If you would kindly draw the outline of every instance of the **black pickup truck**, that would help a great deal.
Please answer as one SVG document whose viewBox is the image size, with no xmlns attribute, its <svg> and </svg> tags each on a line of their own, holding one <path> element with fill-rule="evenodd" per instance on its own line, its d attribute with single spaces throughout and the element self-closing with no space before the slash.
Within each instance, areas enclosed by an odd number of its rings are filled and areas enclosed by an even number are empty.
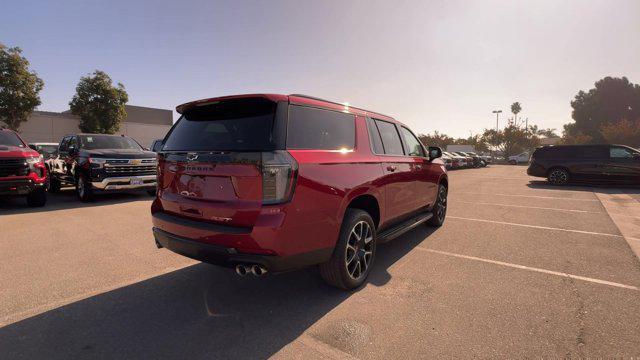
<svg viewBox="0 0 640 360">
<path fill-rule="evenodd" d="M 141 147 L 134 139 L 119 135 L 91 134 L 76 134 L 65 136 L 61 141 L 57 151 L 47 160 L 46 165 L 50 173 L 49 192 L 56 192 L 65 184 L 75 186 L 77 195 L 81 201 L 86 202 L 92 200 L 96 192 L 116 191 L 136 189 L 146 190 L 150 194 L 155 194 L 157 165 L 156 154 Z"/>
</svg>

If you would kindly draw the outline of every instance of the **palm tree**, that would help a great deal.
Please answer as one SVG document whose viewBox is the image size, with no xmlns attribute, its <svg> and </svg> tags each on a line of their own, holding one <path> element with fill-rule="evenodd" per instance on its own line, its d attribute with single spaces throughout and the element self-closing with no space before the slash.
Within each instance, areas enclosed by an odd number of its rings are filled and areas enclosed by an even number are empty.
<svg viewBox="0 0 640 360">
<path fill-rule="evenodd" d="M 511 111 L 514 115 L 514 123 L 517 127 L 517 114 L 521 112 L 522 108 L 520 103 L 518 102 L 514 102 L 511 106 Z"/>
</svg>

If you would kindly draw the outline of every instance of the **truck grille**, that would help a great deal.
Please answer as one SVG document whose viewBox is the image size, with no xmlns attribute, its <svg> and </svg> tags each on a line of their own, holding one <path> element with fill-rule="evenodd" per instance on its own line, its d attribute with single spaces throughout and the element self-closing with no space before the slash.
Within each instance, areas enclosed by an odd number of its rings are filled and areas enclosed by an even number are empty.
<svg viewBox="0 0 640 360">
<path fill-rule="evenodd" d="M 12 158 L 10 159 L 0 159 L 0 177 L 21 176 L 27 176 L 29 172 L 29 167 L 24 158 Z"/>
<path fill-rule="evenodd" d="M 104 166 L 106 174 L 111 177 L 125 176 L 156 175 L 156 159 L 111 159 L 106 161 Z"/>
</svg>

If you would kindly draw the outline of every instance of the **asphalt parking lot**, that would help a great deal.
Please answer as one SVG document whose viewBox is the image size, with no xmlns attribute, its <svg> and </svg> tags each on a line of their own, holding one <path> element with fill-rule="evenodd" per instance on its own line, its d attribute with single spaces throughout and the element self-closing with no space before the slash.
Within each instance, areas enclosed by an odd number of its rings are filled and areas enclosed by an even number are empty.
<svg viewBox="0 0 640 360">
<path fill-rule="evenodd" d="M 496 166 L 450 172 L 449 214 L 444 226 L 437 230 L 421 227 L 381 247 L 367 285 L 351 294 L 325 286 L 314 269 L 260 278 L 237 277 L 231 270 L 216 268 L 155 248 L 150 229 L 150 197 L 145 194 L 113 194 L 88 205 L 79 203 L 69 191 L 51 196 L 47 207 L 33 211 L 18 200 L 0 203 L 0 348 L 4 358 L 268 358 L 371 358 L 480 357 L 640 357 L 640 261 L 631 248 L 640 240 L 640 198 L 638 190 L 579 186 L 551 187 L 538 179 L 527 177 L 522 166 Z"/>
</svg>

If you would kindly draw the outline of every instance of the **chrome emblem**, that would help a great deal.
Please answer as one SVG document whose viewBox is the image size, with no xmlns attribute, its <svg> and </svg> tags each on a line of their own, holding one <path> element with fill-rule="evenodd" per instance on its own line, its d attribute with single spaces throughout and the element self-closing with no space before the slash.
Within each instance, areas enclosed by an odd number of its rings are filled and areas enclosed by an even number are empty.
<svg viewBox="0 0 640 360">
<path fill-rule="evenodd" d="M 142 162 L 142 160 L 138 159 L 132 159 L 131 161 L 130 159 L 130 164 L 135 165 L 140 165 Z"/>
<path fill-rule="evenodd" d="M 196 153 L 188 153 L 186 158 L 187 158 L 188 161 L 193 161 L 197 160 L 198 156 L 198 154 Z"/>
</svg>

